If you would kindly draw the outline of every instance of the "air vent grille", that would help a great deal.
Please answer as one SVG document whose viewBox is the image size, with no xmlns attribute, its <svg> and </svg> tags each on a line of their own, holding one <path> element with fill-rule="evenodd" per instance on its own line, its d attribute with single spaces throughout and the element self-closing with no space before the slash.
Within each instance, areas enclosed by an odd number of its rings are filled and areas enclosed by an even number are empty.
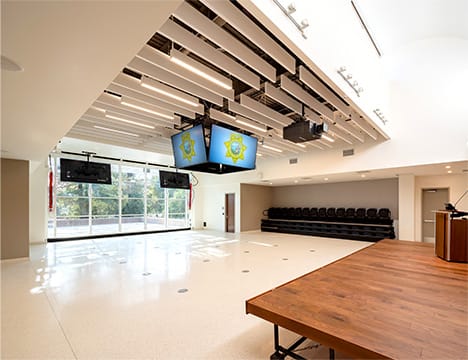
<svg viewBox="0 0 468 360">
<path fill-rule="evenodd" d="M 343 150 L 343 157 L 350 156 L 354 155 L 354 149 L 346 149 L 348 150 Z"/>
</svg>

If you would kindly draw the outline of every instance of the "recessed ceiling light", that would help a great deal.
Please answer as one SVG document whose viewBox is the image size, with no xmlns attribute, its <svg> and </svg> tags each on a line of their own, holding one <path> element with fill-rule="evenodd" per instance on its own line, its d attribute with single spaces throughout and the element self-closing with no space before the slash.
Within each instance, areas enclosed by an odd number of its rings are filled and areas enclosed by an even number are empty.
<svg viewBox="0 0 468 360">
<path fill-rule="evenodd" d="M 155 111 L 151 110 L 146 108 L 127 101 L 121 101 L 121 104 L 126 106 L 140 110 L 146 112 L 162 117 L 173 121 L 174 117 L 169 115 L 165 114 Z"/>
<path fill-rule="evenodd" d="M 260 124 L 256 125 L 252 123 L 248 122 L 244 120 L 237 119 L 234 121 L 241 124 L 252 128 L 262 132 L 266 132 L 267 131 L 266 128 L 260 126 Z"/>
<path fill-rule="evenodd" d="M 175 89 L 171 90 L 170 87 L 159 82 L 146 77 L 142 77 L 140 81 L 141 86 L 151 90 L 179 101 L 194 107 L 201 107 L 201 104 L 194 100 L 192 100 L 190 96 L 186 95 L 185 96 L 179 91 Z"/>
<path fill-rule="evenodd" d="M 186 69 L 223 88 L 227 90 L 232 90 L 232 85 L 224 82 L 220 80 L 200 69 L 187 62 L 187 60 L 182 58 L 183 54 L 181 54 L 176 51 L 171 51 L 171 55 L 170 60 L 180 66 Z"/>
<path fill-rule="evenodd" d="M 334 142 L 336 140 L 334 139 L 330 136 L 323 134 L 322 133 L 321 137 L 330 142 Z"/>
<path fill-rule="evenodd" d="M 294 183 L 298 183 L 298 180 L 294 180 Z"/>
<path fill-rule="evenodd" d="M 452 170 L 449 170 L 446 172 L 451 173 L 452 173 Z"/>
<path fill-rule="evenodd" d="M 94 128 L 103 130 L 117 133 L 125 135 L 127 135 L 135 137 L 139 137 L 139 135 L 137 134 L 127 132 L 114 129 L 103 127 L 96 125 L 94 125 Z"/>
<path fill-rule="evenodd" d="M 447 169 L 450 169 L 451 167 L 452 166 L 448 165 L 444 167 Z"/>
<path fill-rule="evenodd" d="M 283 151 L 274 147 L 263 144 L 262 146 L 267 149 L 277 152 L 282 153 L 280 152 L 284 152 Z"/>
<path fill-rule="evenodd" d="M 365 178 L 367 176 L 365 174 L 361 174 L 361 178 Z"/>
<path fill-rule="evenodd" d="M 326 181 L 330 180 L 326 177 L 326 178 L 323 179 Z"/>
<path fill-rule="evenodd" d="M 150 125 L 145 124 L 127 119 L 107 114 L 106 113 L 105 117 L 122 122 L 134 125 L 151 129 L 155 129 L 155 127 Z"/>
</svg>

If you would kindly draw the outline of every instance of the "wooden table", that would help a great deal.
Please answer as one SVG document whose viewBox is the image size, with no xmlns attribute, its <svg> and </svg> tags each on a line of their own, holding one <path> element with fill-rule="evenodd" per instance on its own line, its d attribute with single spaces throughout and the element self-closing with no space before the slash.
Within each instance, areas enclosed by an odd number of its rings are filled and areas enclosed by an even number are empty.
<svg viewBox="0 0 468 360">
<path fill-rule="evenodd" d="M 468 359 L 468 264 L 447 262 L 435 256 L 433 244 L 393 240 L 384 240 L 326 266 L 246 301 L 246 312 L 257 316 L 275 324 L 275 336 L 276 356 L 281 359 L 285 353 L 280 351 L 277 335 L 279 326 L 355 358 L 434 359 Z"/>
</svg>

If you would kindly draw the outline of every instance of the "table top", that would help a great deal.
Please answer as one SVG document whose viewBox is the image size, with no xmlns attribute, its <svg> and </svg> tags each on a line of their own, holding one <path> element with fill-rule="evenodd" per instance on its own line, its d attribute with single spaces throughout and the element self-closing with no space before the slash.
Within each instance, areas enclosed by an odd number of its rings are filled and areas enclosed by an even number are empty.
<svg viewBox="0 0 468 360">
<path fill-rule="evenodd" d="M 393 240 L 383 240 L 366 248 L 251 299 L 246 302 L 246 312 L 259 317 L 349 355 L 360 358 L 433 359 L 468 358 L 468 264 L 447 262 L 435 256 L 433 244 Z"/>
</svg>

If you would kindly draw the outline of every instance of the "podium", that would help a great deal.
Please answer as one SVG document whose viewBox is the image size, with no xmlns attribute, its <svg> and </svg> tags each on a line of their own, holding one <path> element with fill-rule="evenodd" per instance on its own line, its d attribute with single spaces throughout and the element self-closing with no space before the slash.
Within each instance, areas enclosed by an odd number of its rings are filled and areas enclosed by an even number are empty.
<svg viewBox="0 0 468 360">
<path fill-rule="evenodd" d="M 451 212 L 447 211 L 436 211 L 435 247 L 435 252 L 437 256 L 447 261 L 460 262 L 468 263 L 468 219 L 464 218 L 451 218 L 450 216 Z"/>
</svg>

